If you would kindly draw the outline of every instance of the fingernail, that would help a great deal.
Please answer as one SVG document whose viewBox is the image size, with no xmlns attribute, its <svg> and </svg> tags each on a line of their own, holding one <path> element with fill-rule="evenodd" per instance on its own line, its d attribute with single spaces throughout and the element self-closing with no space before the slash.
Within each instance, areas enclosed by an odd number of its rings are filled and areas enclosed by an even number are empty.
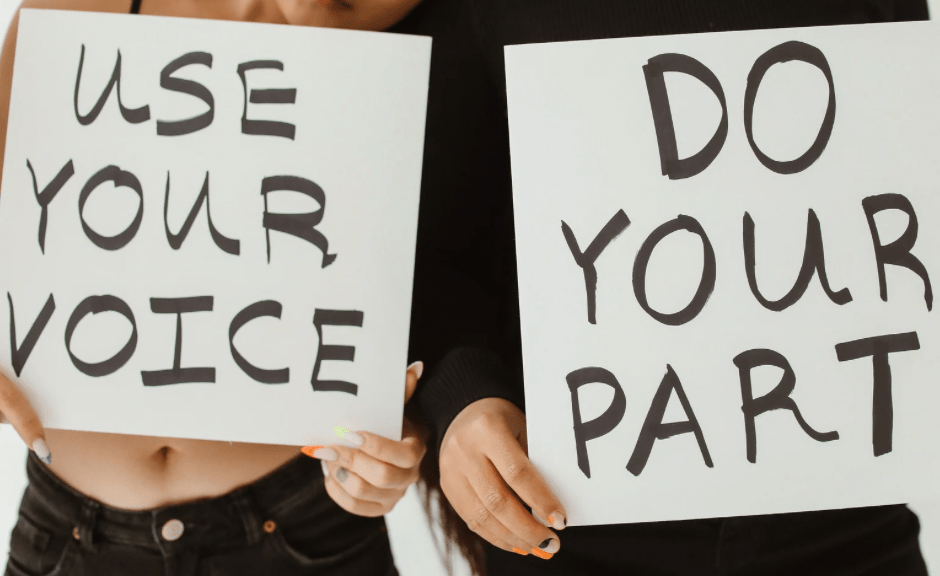
<svg viewBox="0 0 940 576">
<path fill-rule="evenodd" d="M 553 554 L 560 549 L 560 542 L 555 538 L 547 538 L 539 545 L 539 549 L 540 549 L 551 554 Z"/>
<path fill-rule="evenodd" d="M 548 560 L 548 559 L 552 558 L 553 554 L 552 553 L 548 553 L 544 551 L 537 548 L 533 548 L 531 553 L 536 556 L 542 559 Z"/>
<path fill-rule="evenodd" d="M 520 555 L 527 556 L 529 553 L 522 550 L 518 548 L 514 547 L 513 546 L 512 551 Z"/>
<path fill-rule="evenodd" d="M 344 468 L 340 468 L 336 473 L 336 480 L 341 483 L 345 482 L 348 476 L 348 471 Z"/>
<path fill-rule="evenodd" d="M 321 460 L 321 465 L 324 477 L 325 478 L 329 477 L 329 469 L 327 464 L 326 461 Z"/>
<path fill-rule="evenodd" d="M 347 441 L 358 448 L 363 446 L 364 442 L 364 438 L 356 432 L 344 427 L 337 427 L 333 429 L 337 436 Z"/>
<path fill-rule="evenodd" d="M 331 448 L 320 446 L 308 446 L 301 449 L 302 453 L 310 457 L 316 458 L 327 461 L 334 461 L 338 459 L 337 453 Z"/>
<path fill-rule="evenodd" d="M 417 361 L 408 366 L 406 370 L 415 369 L 416 376 L 419 381 L 423 375 L 424 365 L 422 361 Z"/>
<path fill-rule="evenodd" d="M 558 512 L 554 512 L 548 516 L 548 522 L 550 526 L 556 529 L 561 530 L 566 527 L 566 519 L 563 513 Z"/>
<path fill-rule="evenodd" d="M 51 464 L 52 458 L 51 452 L 43 438 L 37 438 L 32 445 L 32 449 L 39 459 L 48 465 Z"/>
</svg>

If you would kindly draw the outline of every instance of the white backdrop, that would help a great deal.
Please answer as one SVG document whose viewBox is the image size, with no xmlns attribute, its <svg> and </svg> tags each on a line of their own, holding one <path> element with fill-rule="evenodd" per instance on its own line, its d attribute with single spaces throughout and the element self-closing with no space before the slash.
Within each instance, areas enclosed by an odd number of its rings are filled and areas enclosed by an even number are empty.
<svg viewBox="0 0 940 576">
<path fill-rule="evenodd" d="M 388 517 L 391 540 L 397 563 L 402 576 L 443 576 L 445 571 L 439 556 L 436 552 L 431 531 L 426 522 L 418 499 L 413 488 Z M 8 537 L 16 518 L 16 510 L 25 485 L 24 461 L 26 449 L 9 426 L 1 426 L 0 431 L 0 565 L 6 564 Z M 940 494 L 935 501 L 913 503 L 912 507 L 920 516 L 923 527 L 921 539 L 923 549 L 929 565 L 940 567 Z M 0 0 L 0 28 L 5 29 L 20 0 Z M 933 14 L 940 14 L 940 0 L 929 0 Z M 469 573 L 464 565 L 459 563 L 456 574 L 461 576 Z"/>
</svg>

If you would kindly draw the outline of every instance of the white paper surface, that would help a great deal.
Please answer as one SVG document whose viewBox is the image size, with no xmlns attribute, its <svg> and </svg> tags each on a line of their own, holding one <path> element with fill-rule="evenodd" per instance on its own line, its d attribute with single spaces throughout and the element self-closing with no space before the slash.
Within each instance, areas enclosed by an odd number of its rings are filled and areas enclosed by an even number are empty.
<svg viewBox="0 0 940 576">
<path fill-rule="evenodd" d="M 430 50 L 429 38 L 296 27 L 120 15 L 25 10 L 21 13 L 0 208 L 0 292 L 13 298 L 18 349 L 51 294 L 56 307 L 18 378 L 46 427 L 150 435 L 299 445 L 326 441 L 338 425 L 400 438 Z M 64 338 L 67 323 L 80 302 L 92 295 L 113 295 L 128 305 L 136 321 L 137 341 L 132 357 L 114 373 L 94 378 L 73 366 Z M 79 207 L 80 193 L 94 175 L 111 164 L 131 173 L 141 182 L 143 210 L 137 234 L 119 250 L 101 249 L 84 232 Z M 141 372 L 173 369 L 178 316 L 151 312 L 151 298 L 174 298 L 212 296 L 212 310 L 182 314 L 181 367 L 214 367 L 214 382 L 144 386 Z M 86 315 L 75 327 L 70 349 L 79 360 L 94 364 L 113 356 L 131 337 L 131 324 L 116 312 Z M 82 215 L 88 227 L 102 236 L 114 236 L 132 224 L 141 202 L 131 188 L 105 183 L 89 192 Z M 211 54 L 211 61 L 181 67 L 170 76 L 197 82 L 211 93 L 215 116 L 206 128 L 179 136 L 158 136 L 157 122 L 197 117 L 210 108 L 198 97 L 161 87 L 161 72 L 175 59 L 193 52 Z M 361 311 L 362 326 L 323 326 L 323 344 L 354 346 L 354 360 L 323 360 L 318 379 L 355 383 L 356 392 L 314 390 L 312 378 L 320 344 L 313 321 L 316 310 Z M 252 319 L 235 335 L 234 346 L 249 364 L 268 370 L 289 368 L 289 382 L 265 385 L 248 376 L 235 362 L 228 337 L 232 319 L 250 304 L 270 300 L 282 304 L 281 316 Z M 323 268 L 323 252 L 311 242 L 263 226 L 266 208 L 271 214 L 324 212 L 315 229 L 325 236 L 335 261 Z M 165 227 L 179 235 L 208 174 L 212 223 L 221 235 L 239 242 L 239 254 L 227 254 L 212 241 L 203 204 L 179 250 L 171 249 Z M 41 211 L 26 161 L 34 169 L 40 193 L 71 159 L 75 172 L 49 204 L 44 254 L 38 241 Z M 112 75 L 120 51 L 120 100 L 128 110 L 149 106 L 149 120 L 132 124 L 121 117 L 116 85 L 94 122 L 82 126 L 76 116 L 90 114 Z M 275 191 L 262 196 L 262 181 L 270 176 L 295 176 L 317 184 L 325 195 L 325 206 L 299 192 Z M 247 118 L 294 124 L 294 137 L 243 134 L 243 113 Z M 0 307 L 0 368 L 12 378 L 8 303 Z M 282 68 L 248 69 L 244 86 L 237 67 L 251 61 L 279 61 Z M 264 103 L 273 93 L 262 90 L 295 88 L 294 103 Z M 76 105 L 75 86 L 83 46 L 84 59 Z M 170 184 L 167 224 L 164 212 L 168 175 Z"/>
<path fill-rule="evenodd" d="M 931 23 L 919 23 L 643 38 L 508 47 L 506 51 L 514 197 L 530 457 L 565 504 L 571 524 L 600 524 L 770 513 L 896 503 L 936 492 L 939 388 L 935 382 L 940 362 L 936 302 L 928 313 L 924 282 L 908 268 L 886 265 L 887 302 L 881 300 L 875 248 L 862 199 L 896 193 L 909 200 L 920 223 L 912 253 L 924 265 L 932 282 L 940 282 L 940 165 L 935 158 L 940 146 L 940 39 Z M 835 93 L 834 129 L 821 156 L 805 170 L 787 176 L 768 169 L 755 157 L 744 131 L 744 96 L 750 70 L 760 55 L 788 41 L 802 41 L 821 50 L 831 70 Z M 728 109 L 728 135 L 720 153 L 702 173 L 678 180 L 664 177 L 643 66 L 652 58 L 669 52 L 691 56 L 712 71 L 722 86 Z M 636 254 L 652 232 L 682 214 L 699 222 L 715 253 L 715 286 L 703 309 L 689 322 L 674 326 L 657 321 L 639 305 L 633 285 Z M 769 158 L 787 162 L 802 155 L 815 140 L 827 110 L 829 86 L 821 69 L 799 60 L 771 66 L 759 86 L 753 112 L 754 141 Z M 820 433 L 838 431 L 838 440 L 819 442 L 806 435 L 789 409 L 774 410 L 755 416 L 755 463 L 747 459 L 743 390 L 735 356 L 753 349 L 771 349 L 784 356 L 796 375 L 791 395 L 808 425 Z M 703 271 L 703 244 L 697 235 L 681 231 L 666 236 L 651 253 L 645 285 L 651 309 L 674 314 L 692 301 Z M 600 367 L 614 375 L 625 393 L 624 417 L 609 433 L 586 442 L 590 479 L 578 465 L 572 395 L 565 377 L 584 367 Z M 864 338 L 915 332 L 920 350 L 889 354 L 893 408 L 891 451 L 875 457 L 872 357 L 839 362 L 835 345 Z M 709 468 L 693 432 L 656 440 L 640 474 L 626 470 L 668 364 L 674 369 L 699 425 L 713 466 Z M 721 106 L 708 87 L 688 74 L 664 73 L 680 159 L 701 150 L 720 126 Z M 838 306 L 823 292 L 817 272 L 798 302 L 778 313 L 762 306 L 751 292 L 745 271 L 743 215 L 754 219 L 756 282 L 765 299 L 778 300 L 791 290 L 802 266 L 809 208 L 818 216 L 831 290 L 849 289 L 852 301 Z M 596 324 L 588 322 L 586 282 L 561 229 L 565 222 L 583 251 L 620 209 L 631 222 L 597 257 Z M 595 383 L 577 389 L 582 422 L 592 421 L 612 405 L 613 387 Z M 874 217 L 882 244 L 891 244 L 909 225 L 906 213 L 887 209 Z M 781 381 L 782 369 L 762 365 L 751 372 L 754 398 L 766 395 Z M 670 393 L 663 423 L 689 421 L 676 392 Z"/>
</svg>

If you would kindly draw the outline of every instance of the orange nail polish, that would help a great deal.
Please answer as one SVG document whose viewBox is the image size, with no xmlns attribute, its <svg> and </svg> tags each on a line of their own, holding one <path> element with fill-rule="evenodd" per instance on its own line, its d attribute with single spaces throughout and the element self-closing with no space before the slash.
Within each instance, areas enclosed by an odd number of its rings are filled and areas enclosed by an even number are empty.
<svg viewBox="0 0 940 576">
<path fill-rule="evenodd" d="M 547 560 L 552 558 L 554 554 L 543 551 L 537 548 L 533 548 L 531 553 L 539 558 Z"/>
<path fill-rule="evenodd" d="M 522 550 L 518 548 L 514 547 L 511 549 L 516 553 L 525 556 L 529 554 L 529 553 Z"/>
</svg>

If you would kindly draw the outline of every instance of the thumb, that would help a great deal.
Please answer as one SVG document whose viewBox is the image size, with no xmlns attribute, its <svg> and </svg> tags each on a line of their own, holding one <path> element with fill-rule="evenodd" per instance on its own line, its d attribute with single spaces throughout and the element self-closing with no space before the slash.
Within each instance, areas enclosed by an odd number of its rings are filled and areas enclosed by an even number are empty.
<svg viewBox="0 0 940 576">
<path fill-rule="evenodd" d="M 422 361 L 416 361 L 407 367 L 406 371 L 405 394 L 405 398 L 404 402 L 407 403 L 413 395 L 416 389 L 417 384 L 423 373 L 424 365 Z"/>
</svg>

